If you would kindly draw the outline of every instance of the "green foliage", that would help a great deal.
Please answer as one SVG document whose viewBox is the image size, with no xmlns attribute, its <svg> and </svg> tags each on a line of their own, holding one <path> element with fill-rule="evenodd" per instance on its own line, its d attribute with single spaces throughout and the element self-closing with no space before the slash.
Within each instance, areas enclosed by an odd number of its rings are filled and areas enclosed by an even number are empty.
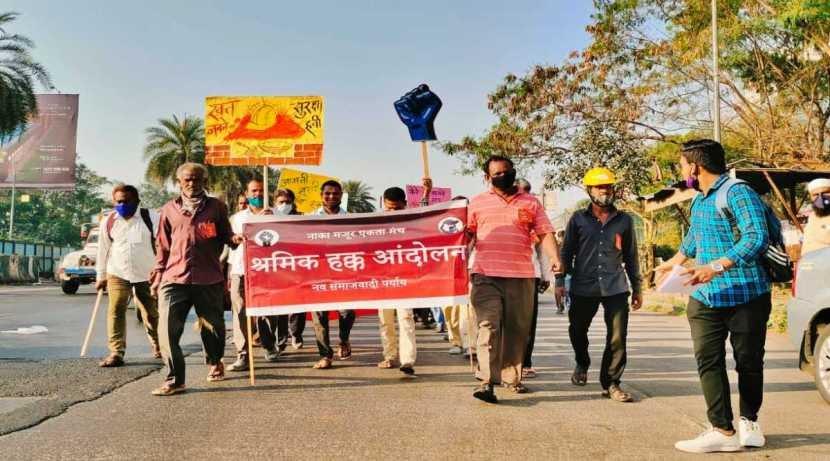
<svg viewBox="0 0 830 461">
<path fill-rule="evenodd" d="M 187 162 L 204 163 L 204 131 L 203 122 L 200 117 L 187 115 L 181 120 L 174 114 L 171 118 L 158 120 L 158 126 L 148 127 L 145 131 L 147 135 L 144 151 L 144 159 L 148 161 L 145 177 L 150 182 L 160 186 L 176 184 L 176 171 L 179 166 Z"/>
<path fill-rule="evenodd" d="M 165 187 L 161 187 L 151 183 L 142 183 L 138 188 L 142 207 L 146 208 L 157 209 L 164 205 L 164 204 L 178 195 Z"/>
<path fill-rule="evenodd" d="M 34 47 L 34 41 L 22 35 L 11 33 L 7 28 L 17 17 L 19 13 L 8 12 L 0 14 L 0 141 L 11 137 L 26 124 L 30 116 L 37 113 L 37 105 L 35 93 L 35 84 L 40 83 L 44 88 L 51 89 L 52 85 L 49 75 L 45 68 L 33 59 L 30 52 Z"/>
<path fill-rule="evenodd" d="M 30 200 L 27 204 L 20 201 L 20 191 L 18 191 L 15 207 L 14 240 L 30 242 L 42 242 L 51 244 L 79 246 L 80 242 L 80 225 L 90 222 L 92 216 L 111 206 L 111 203 L 102 196 L 101 189 L 108 183 L 107 179 L 96 174 L 82 163 L 78 163 L 76 170 L 76 188 L 72 191 L 27 192 L 30 196 Z M 10 193 L 6 195 L 0 203 L 0 227 L 5 235 L 9 225 L 9 201 Z"/>
<path fill-rule="evenodd" d="M 343 187 L 343 192 L 348 194 L 347 211 L 354 213 L 359 213 L 372 212 L 376 210 L 376 207 L 374 203 L 375 199 L 371 193 L 372 188 L 366 184 L 360 181 L 345 181 L 342 183 Z"/>
<path fill-rule="evenodd" d="M 550 187 L 578 184 L 578 172 L 596 161 L 604 149 L 610 162 L 623 152 L 631 153 L 631 167 L 624 174 L 629 189 L 648 191 L 643 176 L 646 172 L 658 173 L 676 163 L 676 144 L 689 137 L 711 137 L 711 0 L 594 0 L 595 12 L 587 29 L 592 41 L 583 50 L 575 51 L 563 62 L 553 65 L 538 65 L 522 76 L 508 75 L 489 96 L 488 107 L 500 120 L 481 137 L 467 137 L 440 145 L 447 154 L 460 157 L 468 174 L 490 154 L 501 153 L 521 162 L 540 163 L 549 170 Z M 830 17 L 828 2 L 816 0 L 722 0 L 718 2 L 720 65 L 718 93 L 722 110 L 722 137 L 732 159 L 744 158 L 772 165 L 812 164 L 826 160 L 830 144 Z"/>
<path fill-rule="evenodd" d="M 203 121 L 199 116 L 186 115 L 182 118 L 172 114 L 171 118 L 159 118 L 157 126 L 148 127 L 145 131 L 147 135 L 143 158 L 148 161 L 145 177 L 150 184 L 163 188 L 177 186 L 176 171 L 179 166 L 187 162 L 205 163 L 205 145 Z M 229 203 L 244 189 L 247 182 L 256 177 L 261 177 L 261 169 L 254 167 L 221 167 L 206 165 L 208 170 L 208 180 L 207 189 Z M 269 173 L 269 190 L 273 191 L 278 179 L 279 172 L 272 169 Z"/>
</svg>

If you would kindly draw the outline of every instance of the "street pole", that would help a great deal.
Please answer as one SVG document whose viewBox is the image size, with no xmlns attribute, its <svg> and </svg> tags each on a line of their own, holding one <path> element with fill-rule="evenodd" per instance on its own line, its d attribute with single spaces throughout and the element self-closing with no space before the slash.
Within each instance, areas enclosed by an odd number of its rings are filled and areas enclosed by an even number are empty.
<svg viewBox="0 0 830 461">
<path fill-rule="evenodd" d="M 720 113 L 719 82 L 719 62 L 718 39 L 717 4 L 717 0 L 712 0 L 711 4 L 712 20 L 711 19 L 712 34 L 713 84 L 712 110 L 713 118 L 713 135 L 715 141 L 720 142 L 721 138 Z"/>
<path fill-rule="evenodd" d="M 16 187 L 16 171 L 14 161 L 14 155 L 10 153 L 9 159 L 11 164 L 12 178 L 11 202 L 10 205 L 10 218 L 8 236 L 8 240 L 13 240 L 14 213 L 15 211 Z"/>
</svg>

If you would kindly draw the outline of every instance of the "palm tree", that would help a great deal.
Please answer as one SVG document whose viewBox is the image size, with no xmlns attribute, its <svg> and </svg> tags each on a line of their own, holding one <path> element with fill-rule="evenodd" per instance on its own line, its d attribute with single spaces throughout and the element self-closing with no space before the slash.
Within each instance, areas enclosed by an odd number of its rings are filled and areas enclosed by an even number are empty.
<svg viewBox="0 0 830 461">
<path fill-rule="evenodd" d="M 147 138 L 143 156 L 148 163 L 145 175 L 147 181 L 157 186 L 176 185 L 176 169 L 185 162 L 204 163 L 205 143 L 203 121 L 200 117 L 186 115 L 181 120 L 174 114 L 171 118 L 158 120 L 158 126 L 146 128 Z M 207 189 L 224 199 L 229 205 L 243 191 L 248 181 L 261 175 L 261 171 L 258 167 L 217 166 L 207 165 L 208 173 Z M 276 184 L 278 176 L 271 170 L 269 181 L 272 185 Z"/>
<path fill-rule="evenodd" d="M 9 33 L 5 27 L 17 18 L 18 12 L 0 13 L 0 139 L 4 139 L 12 135 L 22 126 L 26 124 L 30 116 L 37 113 L 37 104 L 34 88 L 35 81 L 39 82 L 42 86 L 48 89 L 53 89 L 50 77 L 44 67 L 31 59 L 30 50 L 35 47 L 33 41 L 24 36 Z"/>
<path fill-rule="evenodd" d="M 347 210 L 356 213 L 373 212 L 376 208 L 373 203 L 375 200 L 371 193 L 371 187 L 360 181 L 343 181 L 343 191 L 348 194 Z"/>
<path fill-rule="evenodd" d="M 145 177 L 150 182 L 159 186 L 176 183 L 176 170 L 182 164 L 188 162 L 195 162 L 202 163 L 204 159 L 204 135 L 203 122 L 200 117 L 186 115 L 181 119 L 174 115 L 170 118 L 162 118 L 158 120 L 158 126 L 153 126 L 146 129 L 147 138 L 144 150 L 144 159 L 148 161 Z"/>
</svg>

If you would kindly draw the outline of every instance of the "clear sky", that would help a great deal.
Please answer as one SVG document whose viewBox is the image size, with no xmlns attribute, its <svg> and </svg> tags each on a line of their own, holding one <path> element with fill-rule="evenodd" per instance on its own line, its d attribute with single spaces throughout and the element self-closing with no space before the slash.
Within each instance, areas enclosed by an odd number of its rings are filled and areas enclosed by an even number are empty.
<svg viewBox="0 0 830 461">
<path fill-rule="evenodd" d="M 561 62 L 571 50 L 583 47 L 589 38 L 584 30 L 593 8 L 589 0 L 435 1 L 161 1 L 139 2 L 4 0 L 2 10 L 22 13 L 9 31 L 24 34 L 35 41 L 34 57 L 48 68 L 59 92 L 80 94 L 78 149 L 82 162 L 110 179 L 136 183 L 143 181 L 145 128 L 172 114 L 197 114 L 202 116 L 205 95 L 323 95 L 327 103 L 324 164 L 307 170 L 370 183 L 376 195 L 389 186 L 418 182 L 421 175 L 420 152 L 393 111 L 392 101 L 421 82 L 427 83 L 445 102 L 435 124 L 439 140 L 457 140 L 465 134 L 481 134 L 496 120 L 486 108 L 486 98 L 508 72 L 522 74 L 536 64 Z M 453 193 L 471 195 L 483 189 L 482 177 L 458 176 L 459 162 L 434 149 L 431 154 L 431 172 L 437 186 L 453 186 Z M 537 184 L 540 179 L 531 173 L 519 171 Z"/>
</svg>

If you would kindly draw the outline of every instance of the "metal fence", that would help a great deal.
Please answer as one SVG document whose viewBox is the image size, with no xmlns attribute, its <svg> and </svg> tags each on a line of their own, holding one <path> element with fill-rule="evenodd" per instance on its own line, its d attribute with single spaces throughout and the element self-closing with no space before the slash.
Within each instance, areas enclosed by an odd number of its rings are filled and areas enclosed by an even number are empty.
<svg viewBox="0 0 830 461">
<path fill-rule="evenodd" d="M 10 255 L 15 254 L 25 256 L 33 256 L 39 259 L 40 275 L 43 277 L 52 277 L 62 257 L 74 249 L 67 246 L 63 247 L 55 245 L 40 243 L 19 242 L 0 239 L 0 255 Z"/>
</svg>

